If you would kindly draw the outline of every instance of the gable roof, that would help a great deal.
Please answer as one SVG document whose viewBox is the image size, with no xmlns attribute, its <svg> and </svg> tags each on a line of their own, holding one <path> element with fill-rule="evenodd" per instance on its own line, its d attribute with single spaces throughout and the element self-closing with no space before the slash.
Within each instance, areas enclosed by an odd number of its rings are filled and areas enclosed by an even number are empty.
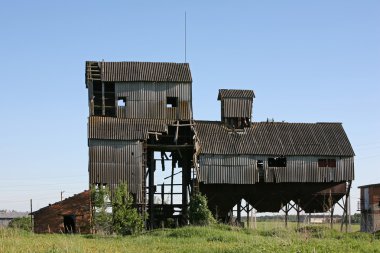
<svg viewBox="0 0 380 253">
<path fill-rule="evenodd" d="M 10 211 L 12 212 L 6 211 L 8 212 L 0 212 L 0 219 L 12 219 L 21 217 L 25 217 L 28 216 L 28 212 L 24 212 Z"/>
<path fill-rule="evenodd" d="M 187 63 L 152 62 L 94 62 L 88 61 L 86 64 L 86 79 L 92 79 L 90 71 L 99 68 L 96 72 L 96 78 L 100 78 L 101 81 L 106 82 L 182 82 L 192 82 L 192 79 L 189 64 Z"/>
<path fill-rule="evenodd" d="M 229 89 L 219 89 L 218 97 L 218 101 L 219 100 L 226 98 L 243 98 L 252 99 L 256 96 L 255 95 L 253 90 L 247 90 Z"/>
<path fill-rule="evenodd" d="M 251 127 L 246 128 L 242 131 L 237 130 L 233 131 L 224 126 L 221 122 L 211 121 L 195 121 L 194 129 L 196 132 L 201 154 L 230 154 L 273 155 L 300 155 L 305 156 L 309 155 L 332 156 L 355 156 L 354 152 L 341 123 L 297 123 L 263 122 L 252 123 Z"/>
<path fill-rule="evenodd" d="M 52 208 L 56 209 L 57 208 L 61 208 L 61 205 L 69 203 L 76 199 L 84 198 L 88 198 L 90 201 L 90 190 L 86 190 L 80 193 L 76 194 L 75 194 L 72 196 L 67 198 L 44 207 L 31 213 L 33 215 L 39 214 L 40 213 L 48 209 Z"/>
</svg>

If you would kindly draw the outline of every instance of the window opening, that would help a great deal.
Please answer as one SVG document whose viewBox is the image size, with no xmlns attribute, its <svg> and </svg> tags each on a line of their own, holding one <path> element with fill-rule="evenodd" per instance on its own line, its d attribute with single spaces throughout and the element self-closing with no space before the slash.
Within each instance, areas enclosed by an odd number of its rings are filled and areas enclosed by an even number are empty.
<svg viewBox="0 0 380 253">
<path fill-rule="evenodd" d="M 118 100 L 118 104 L 117 104 L 119 107 L 124 106 L 126 106 L 126 97 L 119 97 Z"/>
<path fill-rule="evenodd" d="M 167 97 L 167 101 L 166 106 L 167 108 L 171 108 L 178 107 L 178 97 Z"/>
<path fill-rule="evenodd" d="M 259 174 L 259 182 L 263 182 L 264 180 L 264 169 L 263 160 L 257 160 L 257 166 Z"/>
<path fill-rule="evenodd" d="M 268 166 L 271 167 L 286 167 L 286 157 L 280 156 L 281 157 L 269 158 L 268 159 Z"/>
<path fill-rule="evenodd" d="M 335 168 L 336 166 L 336 159 L 318 159 L 318 167 L 326 167 Z"/>
</svg>

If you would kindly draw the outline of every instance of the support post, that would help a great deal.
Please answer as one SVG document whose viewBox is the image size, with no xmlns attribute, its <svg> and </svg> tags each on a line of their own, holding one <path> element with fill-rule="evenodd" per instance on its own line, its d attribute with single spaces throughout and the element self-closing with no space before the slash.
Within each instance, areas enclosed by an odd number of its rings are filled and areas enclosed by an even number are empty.
<svg viewBox="0 0 380 253">
<path fill-rule="evenodd" d="M 164 194 L 165 189 L 165 185 L 164 182 L 161 186 L 161 203 L 163 207 L 164 203 L 164 199 L 165 193 Z"/>
<path fill-rule="evenodd" d="M 333 229 L 333 225 L 334 213 L 334 205 L 332 206 L 331 207 L 330 222 L 330 228 Z"/>
<path fill-rule="evenodd" d="M 172 163 L 171 178 L 171 189 L 170 187 L 171 191 L 171 205 L 173 205 L 173 191 L 174 177 L 174 173 L 175 165 L 174 161 L 175 161 L 173 158 Z"/>
<path fill-rule="evenodd" d="M 297 229 L 299 229 L 300 223 L 300 199 L 298 199 L 297 207 L 296 212 L 297 210 Z"/>
<path fill-rule="evenodd" d="M 330 216 L 330 227 L 332 230 L 333 226 L 333 221 L 334 207 L 332 197 L 331 189 L 330 188 L 329 195 L 329 200 Z"/>
<path fill-rule="evenodd" d="M 189 156 L 184 154 L 183 156 L 182 165 L 182 225 L 187 225 L 188 221 L 187 212 L 188 194 L 187 189 L 188 183 L 191 176 L 191 170 L 190 161 Z"/>
<path fill-rule="evenodd" d="M 249 228 L 250 224 L 249 219 L 249 215 L 250 209 L 249 208 L 249 204 L 250 203 L 246 202 L 246 206 L 247 218 L 247 228 Z"/>
<path fill-rule="evenodd" d="M 350 193 L 351 185 L 352 181 L 348 181 L 346 184 L 346 192 L 343 210 L 344 211 L 343 213 L 341 227 L 341 231 L 343 231 L 343 223 L 345 223 L 345 228 L 346 234 L 348 231 L 348 205 Z"/>
<path fill-rule="evenodd" d="M 150 225 L 150 229 L 153 229 L 154 227 L 154 192 L 155 194 L 154 177 L 155 165 L 154 152 L 150 151 L 148 153 L 148 159 L 150 159 L 150 162 L 148 170 L 149 176 L 149 215 Z"/>
<path fill-rule="evenodd" d="M 32 199 L 30 199 L 30 215 L 31 229 L 32 233 L 34 229 L 32 228 L 34 228 L 33 223 L 33 213 L 32 215 L 33 210 L 32 205 Z"/>
<path fill-rule="evenodd" d="M 348 220 L 349 228 L 349 232 L 352 232 L 351 227 L 351 207 L 350 198 L 350 194 L 348 197 Z"/>
<path fill-rule="evenodd" d="M 288 204 L 286 204 L 285 209 L 285 228 L 289 227 L 288 226 L 288 213 L 289 211 Z"/>
<path fill-rule="evenodd" d="M 237 204 L 237 220 L 236 218 L 237 222 L 237 226 L 238 224 L 240 227 L 241 221 L 241 200 L 239 200 Z"/>
</svg>

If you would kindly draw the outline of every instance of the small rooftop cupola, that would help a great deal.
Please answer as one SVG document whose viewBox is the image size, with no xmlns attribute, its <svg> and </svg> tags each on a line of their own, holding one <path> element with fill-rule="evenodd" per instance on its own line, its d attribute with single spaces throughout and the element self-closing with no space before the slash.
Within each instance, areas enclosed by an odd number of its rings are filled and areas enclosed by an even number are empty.
<svg viewBox="0 0 380 253">
<path fill-rule="evenodd" d="M 227 126 L 231 128 L 242 128 L 250 126 L 251 122 L 252 108 L 253 99 L 255 95 L 253 90 L 247 90 L 225 89 L 220 89 L 218 94 L 218 98 L 221 102 L 221 121 Z"/>
</svg>

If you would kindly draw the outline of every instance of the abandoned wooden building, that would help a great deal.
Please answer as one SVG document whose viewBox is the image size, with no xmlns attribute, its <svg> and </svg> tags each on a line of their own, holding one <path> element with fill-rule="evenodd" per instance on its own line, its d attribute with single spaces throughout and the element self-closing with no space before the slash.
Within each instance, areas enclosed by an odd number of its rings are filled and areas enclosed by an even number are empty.
<svg viewBox="0 0 380 253">
<path fill-rule="evenodd" d="M 90 191 L 88 190 L 63 200 L 40 209 L 32 213 L 34 218 L 34 232 L 39 233 L 84 233 L 86 234 L 91 233 L 91 216 L 92 212 L 91 208 Z"/>
<path fill-rule="evenodd" d="M 192 78 L 188 63 L 116 62 L 100 62 L 88 61 L 86 65 L 86 86 L 88 90 L 89 115 L 88 122 L 89 174 L 90 185 L 108 185 L 111 189 L 121 182 L 126 182 L 138 208 L 149 213 L 148 227 L 153 228 L 165 219 L 175 217 L 181 224 L 187 224 L 187 209 L 189 198 L 193 192 L 200 191 L 208 197 L 210 210 L 221 219 L 227 218 L 235 205 L 239 206 L 242 199 L 246 200 L 250 206 L 260 212 L 277 212 L 282 209 L 287 213 L 291 207 L 308 212 L 320 212 L 332 209 L 337 202 L 343 198 L 342 208 L 347 215 L 347 199 L 354 176 L 354 152 L 341 123 L 308 123 L 256 122 L 252 121 L 252 104 L 256 94 L 251 90 L 221 89 L 217 97 L 221 104 L 221 121 L 198 121 L 193 119 L 192 102 Z M 171 181 L 169 185 L 162 184 L 155 176 L 160 166 L 163 171 L 167 161 L 171 161 Z M 173 195 L 181 197 L 181 203 L 176 205 L 173 201 Z M 180 191 L 173 192 L 173 185 L 180 185 Z M 172 180 L 177 173 L 181 174 L 180 180 Z M 154 201 L 156 195 L 161 196 L 161 202 Z M 181 168 L 176 174 L 174 168 Z"/>
<path fill-rule="evenodd" d="M 380 231 L 380 184 L 373 184 L 367 185 L 359 186 L 360 192 L 360 203 L 361 219 L 361 223 L 360 230 L 363 232 L 373 232 Z"/>
</svg>

